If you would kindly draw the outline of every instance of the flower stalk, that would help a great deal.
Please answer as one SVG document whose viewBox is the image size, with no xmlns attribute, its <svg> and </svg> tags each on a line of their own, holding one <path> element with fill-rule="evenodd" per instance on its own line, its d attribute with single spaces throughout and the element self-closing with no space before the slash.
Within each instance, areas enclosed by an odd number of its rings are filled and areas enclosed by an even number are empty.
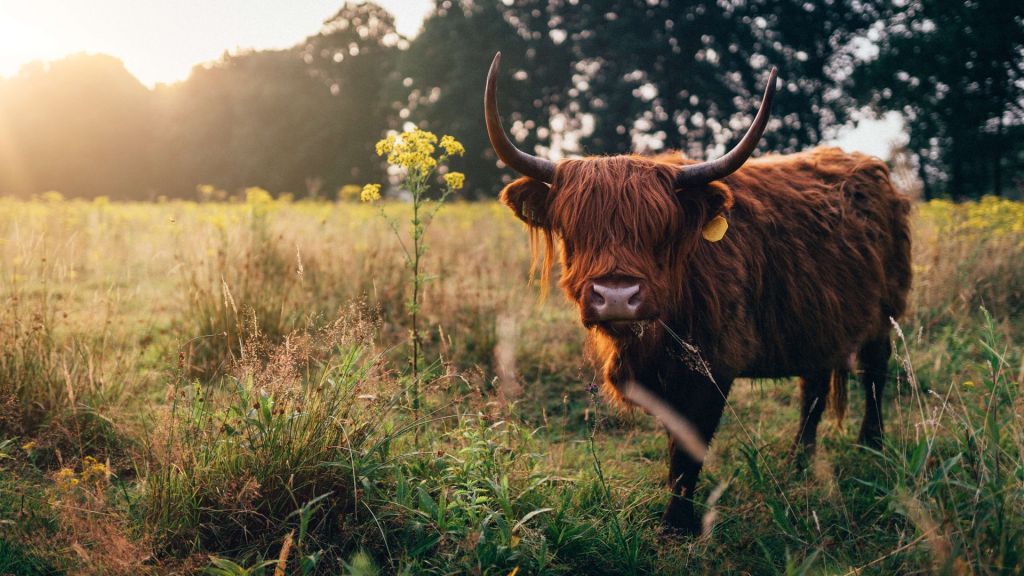
<svg viewBox="0 0 1024 576">
<path fill-rule="evenodd" d="M 416 129 L 400 134 L 390 134 L 375 145 L 378 156 L 385 157 L 389 165 L 396 168 L 400 175 L 397 184 L 411 195 L 412 213 L 409 221 L 411 247 L 404 242 L 399 221 L 387 215 L 381 205 L 380 214 L 395 234 L 402 249 L 405 264 L 411 275 L 410 283 L 411 295 L 405 306 L 410 319 L 410 369 L 412 380 L 409 402 L 415 418 L 419 418 L 422 401 L 422 343 L 419 317 L 423 289 L 429 278 L 424 274 L 423 260 L 427 247 L 425 240 L 426 233 L 436 214 L 451 195 L 464 186 L 465 177 L 463 173 L 446 171 L 441 179 L 443 185 L 436 200 L 429 200 L 435 174 L 444 168 L 451 157 L 464 155 L 464 148 L 454 137 L 446 135 L 439 140 L 436 135 L 428 131 Z M 379 202 L 381 198 L 381 184 L 366 184 L 360 195 L 363 202 Z"/>
</svg>

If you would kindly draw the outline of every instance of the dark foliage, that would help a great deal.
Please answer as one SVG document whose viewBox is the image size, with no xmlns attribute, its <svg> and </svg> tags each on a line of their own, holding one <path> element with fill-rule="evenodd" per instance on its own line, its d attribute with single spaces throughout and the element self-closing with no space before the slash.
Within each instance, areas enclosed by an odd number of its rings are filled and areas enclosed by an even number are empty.
<svg viewBox="0 0 1024 576">
<path fill-rule="evenodd" d="M 795 152 L 823 142 L 865 105 L 879 112 L 896 111 L 905 116 L 926 194 L 960 197 L 1007 193 L 1021 186 L 1024 52 L 1024 16 L 1019 2 L 852 0 L 710 1 L 438 0 L 419 35 L 409 40 L 396 33 L 393 15 L 373 3 L 345 2 L 318 32 L 289 50 L 225 54 L 219 61 L 196 67 L 188 81 L 148 91 L 112 57 L 79 55 L 49 64 L 34 63 L 0 84 L 0 194 L 29 195 L 56 189 L 69 196 L 151 199 L 158 196 L 191 197 L 200 183 L 234 192 L 250 185 L 303 196 L 333 197 L 340 186 L 382 179 L 383 164 L 373 153 L 373 143 L 388 130 L 409 124 L 453 135 L 466 144 L 467 156 L 454 168 L 470 174 L 464 194 L 470 198 L 493 197 L 507 178 L 486 143 L 480 119 L 484 72 L 495 51 L 503 51 L 510 82 L 501 100 L 513 137 L 524 150 L 544 155 L 638 152 L 679 149 L 696 160 L 719 155 L 750 121 L 770 67 L 777 66 L 782 84 L 762 150 Z"/>
<path fill-rule="evenodd" d="M 977 197 L 985 193 L 1002 194 L 1014 188 L 1022 189 L 1021 173 L 1024 161 L 1024 61 L 1024 3 L 1011 0 L 975 1 L 951 0 L 920 0 L 913 2 L 890 1 L 882 3 L 884 17 L 875 28 L 879 54 L 858 68 L 853 91 L 879 110 L 901 111 L 910 128 L 909 148 L 917 154 L 926 197 L 947 194 L 954 198 Z"/>
</svg>

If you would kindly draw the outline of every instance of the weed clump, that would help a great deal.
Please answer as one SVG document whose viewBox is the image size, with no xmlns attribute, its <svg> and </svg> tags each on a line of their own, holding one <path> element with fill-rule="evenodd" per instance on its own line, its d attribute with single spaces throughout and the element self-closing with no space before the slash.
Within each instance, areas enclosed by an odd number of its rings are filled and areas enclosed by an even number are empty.
<svg viewBox="0 0 1024 576">
<path fill-rule="evenodd" d="M 279 345 L 253 339 L 244 342 L 238 359 L 221 382 L 206 385 L 186 380 L 169 392 L 173 397 L 148 447 L 146 478 L 139 510 L 145 533 L 154 534 L 157 548 L 173 555 L 241 549 L 267 552 L 292 529 L 300 529 L 294 560 L 300 563 L 318 562 L 321 555 L 342 551 L 365 515 L 365 492 L 375 490 L 387 465 L 388 448 L 395 434 L 386 417 L 393 406 L 393 390 L 380 355 L 372 351 L 373 322 L 358 314 L 341 319 L 316 332 L 290 335 Z"/>
</svg>

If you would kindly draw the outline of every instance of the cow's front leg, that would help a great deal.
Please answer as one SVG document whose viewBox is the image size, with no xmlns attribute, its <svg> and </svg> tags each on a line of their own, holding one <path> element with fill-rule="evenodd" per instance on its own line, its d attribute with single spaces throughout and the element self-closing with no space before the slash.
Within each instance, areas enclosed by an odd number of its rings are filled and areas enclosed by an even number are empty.
<svg viewBox="0 0 1024 576">
<path fill-rule="evenodd" d="M 671 494 L 662 518 L 663 525 L 667 531 L 686 535 L 697 534 L 701 529 L 694 510 L 693 493 L 703 462 L 695 458 L 672 437 L 672 433 L 668 432 L 669 465 L 668 484 Z"/>
<path fill-rule="evenodd" d="M 667 531 L 682 534 L 696 534 L 700 532 L 701 526 L 694 509 L 694 492 L 703 464 L 703 460 L 691 453 L 674 438 L 669 431 L 669 477 L 668 482 L 671 493 L 669 501 L 663 516 L 663 523 Z M 709 445 L 721 418 L 730 382 L 723 385 L 708 381 L 695 384 L 683 404 L 679 401 L 673 402 L 675 411 L 691 424 L 705 446 Z"/>
</svg>

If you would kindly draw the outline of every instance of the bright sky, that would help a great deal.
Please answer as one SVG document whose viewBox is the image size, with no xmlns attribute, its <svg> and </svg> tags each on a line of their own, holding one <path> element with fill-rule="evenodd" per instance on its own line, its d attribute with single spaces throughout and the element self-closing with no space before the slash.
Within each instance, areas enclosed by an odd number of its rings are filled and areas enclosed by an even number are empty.
<svg viewBox="0 0 1024 576">
<path fill-rule="evenodd" d="M 78 52 L 106 53 L 121 59 L 129 70 L 145 84 L 168 83 L 184 79 L 195 64 L 216 59 L 226 50 L 234 51 L 240 48 L 283 48 L 292 46 L 318 31 L 322 22 L 334 14 L 344 4 L 341 0 L 0 0 L 0 76 L 12 76 L 25 63 L 34 60 L 52 60 Z M 395 15 L 399 32 L 414 36 L 432 5 L 432 0 L 375 0 Z"/>
<path fill-rule="evenodd" d="M 848 151 L 858 151 L 885 159 L 889 159 L 892 143 L 906 144 L 907 136 L 902 118 L 899 114 L 890 112 L 878 120 L 870 119 L 862 119 L 856 122 L 855 126 L 840 129 L 838 137 L 824 143 L 838 146 Z"/>
</svg>

